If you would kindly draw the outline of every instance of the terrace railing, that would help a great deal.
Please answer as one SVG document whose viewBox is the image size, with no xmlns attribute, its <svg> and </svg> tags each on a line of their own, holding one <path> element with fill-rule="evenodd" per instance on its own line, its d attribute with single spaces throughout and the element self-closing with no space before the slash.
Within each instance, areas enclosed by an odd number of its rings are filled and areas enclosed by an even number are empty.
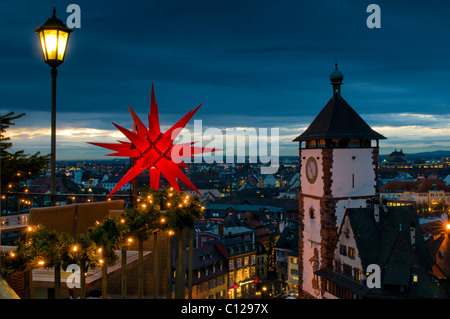
<svg viewBox="0 0 450 319">
<path fill-rule="evenodd" d="M 1 201 L 0 212 L 1 210 L 0 221 L 1 245 L 5 245 L 10 244 L 21 237 L 22 234 L 28 225 L 29 212 L 31 208 L 47 207 L 51 206 L 52 197 L 55 199 L 56 205 L 65 205 L 77 203 L 83 203 L 104 201 L 116 199 L 124 199 L 124 207 L 130 207 L 134 205 L 135 199 L 133 195 L 113 195 L 109 197 L 105 194 L 60 194 L 40 193 L 18 192 L 6 192 L 1 195 Z"/>
</svg>

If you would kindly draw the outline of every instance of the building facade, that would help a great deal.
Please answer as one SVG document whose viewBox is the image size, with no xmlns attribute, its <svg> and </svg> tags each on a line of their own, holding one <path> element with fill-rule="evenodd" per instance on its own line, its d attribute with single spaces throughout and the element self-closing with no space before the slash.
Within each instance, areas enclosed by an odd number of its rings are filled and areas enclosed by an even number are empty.
<svg viewBox="0 0 450 319">
<path fill-rule="evenodd" d="M 240 239 L 226 239 L 215 242 L 215 244 L 218 249 L 226 259 L 228 264 L 228 298 L 231 299 L 239 298 L 251 292 L 251 290 L 255 288 L 256 266 L 257 250 L 255 244 L 249 241 L 244 241 Z"/>
<path fill-rule="evenodd" d="M 193 260 L 192 299 L 224 299 L 228 298 L 227 293 L 227 283 L 228 269 L 226 260 L 218 250 L 215 245 L 207 245 L 194 249 L 193 256 Z"/>
<path fill-rule="evenodd" d="M 423 210 L 424 212 L 436 210 L 445 211 L 447 212 L 450 205 L 450 186 L 446 185 L 441 179 L 430 177 L 422 181 L 391 181 L 382 186 L 380 190 L 380 198 L 387 201 L 387 206 L 398 206 L 415 205 L 419 210 Z"/>
<path fill-rule="evenodd" d="M 433 258 L 432 251 L 438 247 L 447 253 L 449 249 L 437 246 L 434 238 L 444 238 L 448 237 L 446 228 L 441 222 L 439 234 L 434 236 L 425 237 L 418 217 L 414 208 L 409 206 L 401 207 L 380 207 L 374 204 L 373 207 L 355 208 L 347 209 L 339 231 L 338 240 L 335 250 L 333 264 L 316 272 L 320 278 L 324 289 L 322 298 L 331 299 L 385 299 L 389 298 L 402 299 L 420 298 L 431 299 L 448 299 L 448 291 L 447 278 L 443 271 L 444 267 L 435 263 L 441 258 Z M 437 243 L 442 241 L 438 239 Z"/>
</svg>

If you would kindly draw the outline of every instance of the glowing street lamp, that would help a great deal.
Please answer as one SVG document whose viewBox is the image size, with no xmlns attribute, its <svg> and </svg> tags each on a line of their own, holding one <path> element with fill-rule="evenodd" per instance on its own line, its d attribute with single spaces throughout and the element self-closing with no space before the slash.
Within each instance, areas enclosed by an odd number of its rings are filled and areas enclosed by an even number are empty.
<svg viewBox="0 0 450 319">
<path fill-rule="evenodd" d="M 54 69 L 64 62 L 65 55 L 69 37 L 73 30 L 69 29 L 63 22 L 56 17 L 56 10 L 54 7 L 53 12 L 53 16 L 44 23 L 43 25 L 36 28 L 35 32 L 39 34 L 39 36 L 45 62 Z"/>
<path fill-rule="evenodd" d="M 56 168 L 55 164 L 56 144 L 56 85 L 57 67 L 63 63 L 65 56 L 68 43 L 69 37 L 73 30 L 69 29 L 63 22 L 56 17 L 56 9 L 54 8 L 52 17 L 46 21 L 43 25 L 36 28 L 35 32 L 38 33 L 45 62 L 51 67 L 52 87 L 51 125 L 51 183 L 52 205 L 55 205 L 56 181 Z"/>
</svg>

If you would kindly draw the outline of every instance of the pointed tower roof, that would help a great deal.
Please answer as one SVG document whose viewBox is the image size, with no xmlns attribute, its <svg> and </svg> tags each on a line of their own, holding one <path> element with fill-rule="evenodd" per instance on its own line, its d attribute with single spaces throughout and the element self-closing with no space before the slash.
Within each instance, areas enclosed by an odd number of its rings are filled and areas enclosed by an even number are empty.
<svg viewBox="0 0 450 319">
<path fill-rule="evenodd" d="M 338 71 L 337 67 L 330 77 L 331 83 L 333 86 L 333 96 L 317 116 L 304 133 L 298 136 L 294 141 L 302 141 L 324 139 L 367 139 L 374 140 L 385 139 L 385 137 L 372 129 L 358 114 L 340 95 L 340 87 L 343 77 L 342 72 Z M 339 77 L 334 77 L 337 73 L 339 72 Z"/>
</svg>

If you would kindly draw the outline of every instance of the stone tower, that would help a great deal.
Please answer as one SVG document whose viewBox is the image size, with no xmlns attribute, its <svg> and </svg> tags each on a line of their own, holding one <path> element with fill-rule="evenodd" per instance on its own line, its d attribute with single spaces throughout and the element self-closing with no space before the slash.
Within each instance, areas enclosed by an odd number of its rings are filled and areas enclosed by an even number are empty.
<svg viewBox="0 0 450 319">
<path fill-rule="evenodd" d="M 329 75 L 333 91 L 332 97 L 306 130 L 293 141 L 299 142 L 300 172 L 299 207 L 299 296 L 305 298 L 321 298 L 323 289 L 317 276 L 313 273 L 321 268 L 331 266 L 336 243 L 338 230 L 346 208 L 365 207 L 368 200 L 375 200 L 377 192 L 377 168 L 379 148 L 379 140 L 385 137 L 371 129 L 367 124 L 341 96 L 341 88 L 343 77 L 336 64 L 335 70 Z"/>
</svg>

